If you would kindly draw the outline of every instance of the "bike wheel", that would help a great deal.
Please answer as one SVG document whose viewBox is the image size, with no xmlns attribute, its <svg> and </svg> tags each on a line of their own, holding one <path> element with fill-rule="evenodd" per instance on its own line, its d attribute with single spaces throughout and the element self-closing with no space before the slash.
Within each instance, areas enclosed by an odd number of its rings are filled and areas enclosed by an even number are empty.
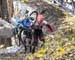
<svg viewBox="0 0 75 60">
<path fill-rule="evenodd" d="M 15 42 L 17 46 L 20 46 L 20 42 L 19 37 L 17 34 L 15 37 Z"/>
<path fill-rule="evenodd" d="M 31 12 L 30 16 L 34 18 L 34 20 L 37 20 L 38 12 L 36 11 L 32 11 L 34 12 Z"/>
<path fill-rule="evenodd" d="M 19 31 L 15 28 L 13 32 L 14 34 L 15 42 L 17 46 L 20 46 L 19 35 Z"/>
<path fill-rule="evenodd" d="M 23 40 L 22 42 L 23 38 L 22 40 L 23 33 L 23 30 L 19 30 L 21 31 L 18 31 L 17 37 L 16 35 L 17 40 L 15 40 L 17 46 L 19 46 L 23 44 Z"/>
<path fill-rule="evenodd" d="M 44 17 L 44 19 L 48 19 L 49 15 L 49 13 L 48 9 L 44 9 L 39 13 L 42 14 Z"/>
<path fill-rule="evenodd" d="M 20 42 L 21 38 L 20 35 L 16 35 L 15 38 L 16 45 L 19 46 L 21 45 L 21 40 Z"/>
<path fill-rule="evenodd" d="M 26 35 L 24 34 L 24 30 L 22 30 L 20 36 L 21 40 L 20 38 L 21 46 L 22 44 L 25 50 L 25 54 L 27 50 L 26 41 Z"/>
</svg>

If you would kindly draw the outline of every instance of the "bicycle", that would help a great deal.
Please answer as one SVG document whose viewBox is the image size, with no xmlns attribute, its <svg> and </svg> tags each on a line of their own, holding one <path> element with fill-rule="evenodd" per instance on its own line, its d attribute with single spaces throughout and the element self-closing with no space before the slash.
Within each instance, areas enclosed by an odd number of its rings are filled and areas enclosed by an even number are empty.
<svg viewBox="0 0 75 60">
<path fill-rule="evenodd" d="M 45 17 L 43 18 L 46 19 L 49 17 L 49 9 L 45 8 L 43 10 L 39 12 L 40 11 L 35 11 L 31 12 L 30 16 L 33 16 L 31 15 L 36 14 L 35 23 L 37 19 L 37 17 L 40 13 L 41 14 Z"/>
<path fill-rule="evenodd" d="M 31 45 L 32 37 L 32 33 L 31 29 L 30 29 L 27 27 L 23 27 L 21 28 L 22 30 L 20 32 L 19 36 L 19 40 L 23 45 L 25 49 L 25 51 L 26 53 L 28 49 L 26 48 L 30 48 L 30 53 L 31 51 Z"/>
</svg>

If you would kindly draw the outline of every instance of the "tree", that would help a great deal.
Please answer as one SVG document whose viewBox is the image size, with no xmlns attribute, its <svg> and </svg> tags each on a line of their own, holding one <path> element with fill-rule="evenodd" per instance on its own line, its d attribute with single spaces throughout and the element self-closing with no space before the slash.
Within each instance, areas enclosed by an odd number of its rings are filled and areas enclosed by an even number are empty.
<svg viewBox="0 0 75 60">
<path fill-rule="evenodd" d="M 13 14 L 13 0 L 0 0 L 0 17 L 8 21 L 9 21 Z"/>
<path fill-rule="evenodd" d="M 5 20 L 9 22 L 10 19 L 13 15 L 13 0 L 0 0 L 0 17 Z M 11 38 L 7 38 L 7 39 L 2 38 L 2 40 L 0 37 L 0 42 L 4 44 L 6 42 L 7 45 L 11 45 Z"/>
</svg>

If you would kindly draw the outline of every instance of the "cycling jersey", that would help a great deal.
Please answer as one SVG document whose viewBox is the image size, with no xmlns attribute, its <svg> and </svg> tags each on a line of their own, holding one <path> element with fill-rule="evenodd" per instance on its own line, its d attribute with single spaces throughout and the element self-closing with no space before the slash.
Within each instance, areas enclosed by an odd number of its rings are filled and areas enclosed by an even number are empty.
<svg viewBox="0 0 75 60">
<path fill-rule="evenodd" d="M 20 21 L 22 20 L 17 20 L 16 23 L 17 26 L 21 24 L 24 26 L 22 27 L 29 27 L 32 22 L 32 20 L 24 20 Z"/>
</svg>

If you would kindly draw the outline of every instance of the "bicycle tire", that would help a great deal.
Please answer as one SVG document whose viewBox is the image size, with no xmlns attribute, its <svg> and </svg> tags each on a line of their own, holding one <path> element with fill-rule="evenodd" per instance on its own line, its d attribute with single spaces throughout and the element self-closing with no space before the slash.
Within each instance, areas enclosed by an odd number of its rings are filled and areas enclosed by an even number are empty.
<svg viewBox="0 0 75 60">
<path fill-rule="evenodd" d="M 41 11 L 40 14 L 41 14 L 45 17 L 43 18 L 46 19 L 50 16 L 49 15 L 48 9 L 45 9 Z"/>
<path fill-rule="evenodd" d="M 15 42 L 17 46 L 20 46 L 20 41 L 18 37 L 19 36 L 15 37 Z"/>
<path fill-rule="evenodd" d="M 19 46 L 20 46 L 19 35 L 18 36 L 19 31 L 17 29 L 17 32 L 15 28 L 13 31 L 15 40 L 16 45 Z"/>
<path fill-rule="evenodd" d="M 27 51 L 27 47 L 29 47 L 25 44 L 27 43 L 26 40 L 28 39 L 26 35 L 27 34 L 24 34 L 24 30 L 22 30 L 21 34 L 23 31 L 22 37 L 23 35 L 23 33 L 25 37 L 24 40 L 21 38 L 20 42 L 23 44 L 25 50 L 25 54 Z M 31 46 L 29 45 L 30 50 L 31 48 Z M 28 40 L 28 42 L 29 42 L 29 41 Z"/>
<path fill-rule="evenodd" d="M 21 31 L 18 31 L 18 34 L 16 38 L 19 39 L 17 40 L 19 41 L 15 40 L 17 46 L 21 46 L 19 45 L 24 44 L 22 40 L 21 33 L 22 35 L 23 30 L 19 30 Z"/>
<path fill-rule="evenodd" d="M 34 20 L 37 20 L 38 12 L 36 11 L 32 11 L 34 12 L 31 12 L 30 16 L 34 14 L 36 14 L 36 19 Z"/>
<path fill-rule="evenodd" d="M 20 31 L 19 32 L 16 38 L 18 39 L 16 40 L 15 41 L 17 46 L 20 46 L 22 44 L 21 39 L 22 41 L 21 36 L 22 30 Z M 17 40 L 18 40 L 18 41 L 17 42 Z"/>
<path fill-rule="evenodd" d="M 34 25 L 37 20 L 38 12 L 36 11 L 32 11 L 34 12 L 31 12 L 30 16 L 35 13 L 36 14 L 36 18 L 33 24 L 31 25 L 34 26 Z"/>
</svg>

